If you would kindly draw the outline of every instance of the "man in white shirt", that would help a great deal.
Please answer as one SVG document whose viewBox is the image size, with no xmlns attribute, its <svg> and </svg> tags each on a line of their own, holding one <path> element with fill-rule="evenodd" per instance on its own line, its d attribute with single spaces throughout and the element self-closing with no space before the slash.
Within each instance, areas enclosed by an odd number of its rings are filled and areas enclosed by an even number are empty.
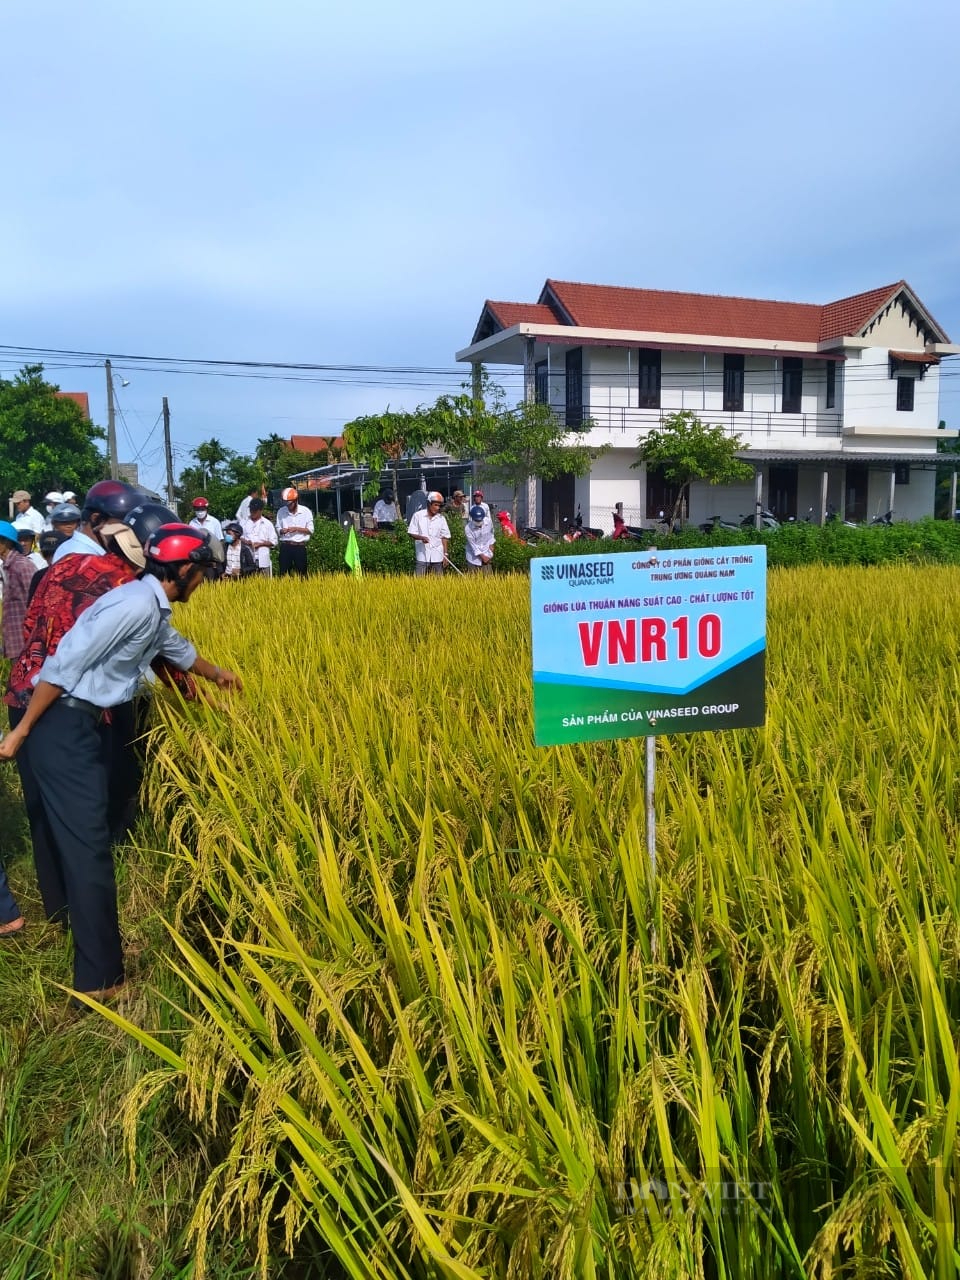
<svg viewBox="0 0 960 1280">
<path fill-rule="evenodd" d="M 194 514 L 189 523 L 191 527 L 206 530 L 211 537 L 222 543 L 223 537 L 222 527 L 218 519 L 210 515 L 208 499 L 201 496 L 194 499 L 192 503 Z"/>
<path fill-rule="evenodd" d="M 415 576 L 423 576 L 428 573 L 441 574 L 447 557 L 450 531 L 442 510 L 444 499 L 441 493 L 434 491 L 427 494 L 427 507 L 413 513 L 407 530 L 416 543 Z"/>
<path fill-rule="evenodd" d="M 478 488 L 473 489 L 471 506 L 480 506 L 484 511 L 486 516 L 490 518 L 490 509 L 488 504 L 484 501 L 482 489 Z"/>
<path fill-rule="evenodd" d="M 44 516 L 32 506 L 30 494 L 26 491 L 21 489 L 14 492 L 12 498 L 16 513 L 12 522 L 15 528 L 30 528 L 36 535 L 43 531 L 44 523 Z"/>
<path fill-rule="evenodd" d="M 263 514 L 264 503 L 262 499 L 252 498 L 250 504 L 250 514 L 248 519 L 243 522 L 243 540 L 254 553 L 259 571 L 263 576 L 272 577 L 271 548 L 277 545 L 277 533 L 273 525 Z"/>
<path fill-rule="evenodd" d="M 276 520 L 276 530 L 279 543 L 279 576 L 293 573 L 303 577 L 307 575 L 307 544 L 314 531 L 314 517 L 308 508 L 299 504 L 297 488 L 289 487 L 284 490 L 282 495 L 285 505 L 278 510 Z"/>
<path fill-rule="evenodd" d="M 260 486 L 254 485 L 248 490 L 247 494 L 240 503 L 235 516 L 236 520 L 241 523 L 248 519 L 250 514 L 250 504 L 253 499 L 260 496 Z"/>
<path fill-rule="evenodd" d="M 398 519 L 398 513 L 393 494 L 381 493 L 373 509 L 373 517 L 379 529 L 391 528 Z"/>
</svg>

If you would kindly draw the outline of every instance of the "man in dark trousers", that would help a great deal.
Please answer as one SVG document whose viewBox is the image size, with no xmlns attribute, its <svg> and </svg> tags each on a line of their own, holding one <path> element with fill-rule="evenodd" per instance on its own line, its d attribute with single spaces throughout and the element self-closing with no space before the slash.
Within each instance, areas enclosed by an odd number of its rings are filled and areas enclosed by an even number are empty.
<svg viewBox="0 0 960 1280">
<path fill-rule="evenodd" d="M 34 771 L 62 867 L 74 944 L 74 988 L 104 1001 L 118 994 L 125 977 L 117 907 L 117 897 L 108 818 L 108 782 L 97 729 L 104 710 L 131 700 L 146 667 L 159 654 L 180 670 L 193 672 L 223 689 L 242 689 L 240 677 L 200 657 L 193 646 L 170 625 L 172 603 L 189 599 L 214 563 L 207 533 L 181 524 L 166 524 L 151 533 L 144 547 L 146 566 L 140 577 L 102 595 L 63 638 L 55 654 L 44 663 L 24 717 L 0 743 L 0 759 L 13 759 L 28 738 Z"/>
<path fill-rule="evenodd" d="M 22 648 L 11 668 L 3 701 L 7 703 L 10 727 L 15 728 L 26 712 L 41 670 L 80 616 L 108 591 L 134 579 L 145 564 L 143 545 L 158 525 L 176 521 L 175 513 L 158 504 L 144 503 L 134 508 L 122 519 L 102 522 L 94 535 L 104 550 L 98 555 L 70 555 L 33 580 L 41 583 L 27 610 L 21 638 Z M 109 775 L 111 837 L 115 840 L 124 834 L 139 795 L 142 772 L 139 740 L 143 729 L 136 714 L 136 702 L 111 708 L 110 724 L 101 723 L 99 732 Z M 29 824 L 38 885 L 48 919 L 67 924 L 67 897 L 59 858 L 32 766 L 29 746 L 18 752 L 17 761 Z M 195 695 L 191 677 L 170 670 L 159 658 L 151 665 L 165 683 L 176 682 L 187 699 Z"/>
</svg>

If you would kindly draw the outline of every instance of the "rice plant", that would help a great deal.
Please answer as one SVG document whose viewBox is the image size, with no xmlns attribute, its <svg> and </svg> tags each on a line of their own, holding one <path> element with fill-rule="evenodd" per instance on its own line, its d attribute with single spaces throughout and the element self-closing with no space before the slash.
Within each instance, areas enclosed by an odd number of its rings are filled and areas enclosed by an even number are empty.
<svg viewBox="0 0 960 1280">
<path fill-rule="evenodd" d="M 658 750 L 658 880 L 646 868 L 641 747 L 636 741 L 533 748 L 525 581 L 261 580 L 198 594 L 181 623 L 202 649 L 245 674 L 244 696 L 223 707 L 165 707 L 151 744 L 149 803 L 155 847 L 165 850 L 171 959 L 185 1031 L 160 1042 L 130 1020 L 126 1028 L 157 1054 L 157 1069 L 130 1092 L 125 1122 L 135 1150 L 141 1112 L 164 1089 L 221 1151 L 192 1216 L 199 1277 L 212 1228 L 249 1238 L 267 1275 L 272 1250 L 319 1259 L 330 1277 L 726 1277 L 951 1276 L 957 1275 L 960 891 L 953 857 L 957 842 L 959 580 L 951 569 L 796 570 L 771 574 L 766 728 L 660 739 Z"/>
</svg>

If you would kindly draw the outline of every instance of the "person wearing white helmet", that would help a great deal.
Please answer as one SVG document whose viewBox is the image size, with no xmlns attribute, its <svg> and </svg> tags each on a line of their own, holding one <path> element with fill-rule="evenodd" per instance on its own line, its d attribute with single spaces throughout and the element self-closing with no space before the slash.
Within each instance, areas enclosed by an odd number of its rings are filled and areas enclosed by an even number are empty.
<svg viewBox="0 0 960 1280">
<path fill-rule="evenodd" d="M 276 528 L 279 545 L 279 576 L 293 573 L 303 577 L 307 575 L 307 544 L 314 531 L 314 514 L 306 507 L 300 504 L 297 488 L 291 486 L 283 490 L 282 498 L 285 505 L 279 508 L 276 517 Z"/>
<path fill-rule="evenodd" d="M 52 528 L 51 519 L 51 514 L 55 507 L 63 503 L 64 499 L 63 494 L 59 491 L 51 491 L 44 496 L 45 518 L 42 531 L 48 531 Z"/>
<path fill-rule="evenodd" d="M 77 504 L 77 495 L 75 492 L 68 490 L 64 490 L 62 496 L 63 502 Z"/>
<path fill-rule="evenodd" d="M 419 577 L 428 574 L 441 574 L 448 557 L 450 530 L 442 511 L 444 501 L 442 493 L 432 491 L 427 494 L 427 507 L 415 512 L 409 522 L 407 530 L 416 543 L 415 576 Z"/>
</svg>

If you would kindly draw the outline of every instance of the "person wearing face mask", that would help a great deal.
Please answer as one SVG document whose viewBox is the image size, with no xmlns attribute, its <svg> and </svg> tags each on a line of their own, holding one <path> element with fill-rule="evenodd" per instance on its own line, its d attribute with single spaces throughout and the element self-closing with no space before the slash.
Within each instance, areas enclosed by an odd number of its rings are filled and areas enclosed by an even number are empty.
<svg viewBox="0 0 960 1280">
<path fill-rule="evenodd" d="M 194 499 L 192 503 L 194 514 L 189 523 L 190 527 L 198 528 L 206 531 L 213 538 L 223 542 L 223 531 L 220 521 L 209 513 L 209 503 L 206 497 L 200 496 Z"/>
<path fill-rule="evenodd" d="M 224 524 L 225 566 L 223 577 L 233 580 L 248 576 L 257 572 L 256 560 L 252 549 L 241 541 L 243 532 L 241 524 L 235 520 Z"/>
<path fill-rule="evenodd" d="M 65 499 L 63 495 L 60 491 L 51 491 L 46 494 L 44 499 L 45 509 L 45 518 L 42 532 L 50 531 L 52 529 L 51 514 L 55 507 L 63 503 Z"/>
</svg>

